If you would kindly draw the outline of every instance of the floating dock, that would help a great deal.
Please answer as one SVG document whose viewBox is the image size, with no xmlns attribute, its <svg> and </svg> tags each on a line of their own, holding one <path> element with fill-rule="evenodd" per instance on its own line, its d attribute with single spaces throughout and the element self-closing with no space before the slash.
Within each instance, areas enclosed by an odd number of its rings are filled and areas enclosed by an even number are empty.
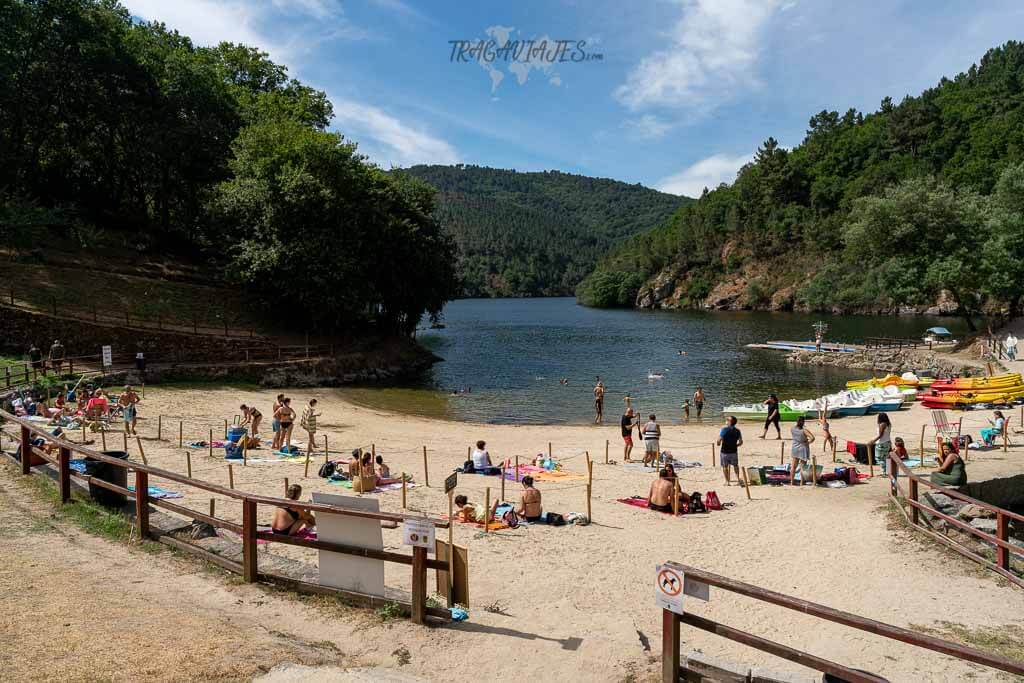
<svg viewBox="0 0 1024 683">
<path fill-rule="evenodd" d="M 771 340 L 761 344 L 748 344 L 747 348 L 767 349 L 785 351 L 814 351 L 819 350 L 814 341 L 776 341 Z M 853 353 L 862 349 L 859 345 L 822 342 L 820 345 L 820 352 L 837 353 Z"/>
</svg>

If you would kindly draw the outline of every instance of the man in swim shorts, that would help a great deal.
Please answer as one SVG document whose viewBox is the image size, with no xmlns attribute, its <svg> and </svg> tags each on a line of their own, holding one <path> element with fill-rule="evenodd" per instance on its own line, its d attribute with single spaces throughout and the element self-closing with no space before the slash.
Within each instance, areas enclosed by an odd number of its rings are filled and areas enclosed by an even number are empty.
<svg viewBox="0 0 1024 683">
<path fill-rule="evenodd" d="M 595 423 L 599 423 L 603 422 L 603 406 L 605 391 L 605 386 L 598 375 L 596 384 L 593 391 L 594 395 L 594 403 L 596 415 L 595 419 Z"/>
<path fill-rule="evenodd" d="M 693 403 L 696 410 L 696 415 L 698 419 L 701 418 L 705 400 L 705 396 L 702 387 L 698 386 L 693 396 Z"/>
<path fill-rule="evenodd" d="M 649 414 L 649 423 L 646 423 L 643 429 L 643 435 L 645 442 L 645 450 L 644 465 L 649 465 L 656 466 L 658 461 L 658 457 L 660 450 L 660 440 L 661 432 L 660 425 L 657 424 L 655 414 Z"/>
<path fill-rule="evenodd" d="M 632 408 L 628 407 L 621 419 L 621 432 L 624 443 L 624 462 L 630 462 L 630 457 L 633 446 L 632 432 L 634 427 L 638 426 L 634 419 L 634 412 Z"/>
<path fill-rule="evenodd" d="M 672 503 L 674 490 L 674 484 L 673 479 L 669 478 L 667 470 L 663 468 L 659 472 L 659 477 L 651 483 L 647 503 L 649 509 L 665 512 L 673 512 L 673 507 Z"/>
<path fill-rule="evenodd" d="M 741 432 L 736 426 L 737 418 L 730 416 L 725 427 L 720 430 L 719 437 L 716 442 L 720 447 L 719 457 L 727 485 L 731 485 L 729 466 L 733 466 L 739 484 L 743 484 L 738 465 L 738 447 L 743 444 Z"/>
</svg>

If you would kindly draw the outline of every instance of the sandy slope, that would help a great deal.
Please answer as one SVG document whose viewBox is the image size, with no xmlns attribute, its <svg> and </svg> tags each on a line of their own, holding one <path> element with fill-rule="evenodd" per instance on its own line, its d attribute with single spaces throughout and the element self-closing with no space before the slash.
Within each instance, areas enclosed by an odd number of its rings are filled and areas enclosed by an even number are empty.
<svg viewBox="0 0 1024 683">
<path fill-rule="evenodd" d="M 354 635 L 346 622 L 328 621 L 318 631 L 323 638 L 370 648 L 380 654 L 405 646 L 413 662 L 403 670 L 435 680 L 470 674 L 487 679 L 512 676 L 540 680 L 616 680 L 654 672 L 660 634 L 659 613 L 653 604 L 653 567 L 670 559 L 901 626 L 948 620 L 974 627 L 1023 623 L 1024 592 L 999 583 L 970 563 L 921 544 L 906 532 L 892 529 L 885 508 L 887 483 L 879 477 L 865 485 L 839 490 L 754 487 L 749 502 L 740 487 L 725 488 L 720 471 L 708 467 L 717 424 L 664 424 L 663 447 L 686 459 L 702 460 L 704 468 L 683 471 L 686 491 L 715 489 L 731 509 L 706 516 L 675 519 L 616 503 L 614 499 L 646 492 L 651 475 L 604 463 L 604 440 L 611 440 L 611 460 L 622 460 L 617 424 L 603 426 L 497 426 L 464 424 L 401 416 L 349 404 L 335 390 L 289 391 L 297 410 L 310 397 L 319 397 L 324 414 L 319 421 L 333 452 L 374 443 L 395 470 L 405 470 L 423 482 L 422 446 L 427 444 L 432 486 L 409 491 L 410 508 L 437 514 L 447 510 L 441 479 L 465 459 L 467 443 L 483 437 L 493 457 L 524 456 L 546 450 L 549 440 L 569 471 L 585 472 L 583 450 L 594 456 L 593 526 L 581 528 L 529 527 L 485 536 L 460 525 L 455 541 L 471 548 L 471 622 L 451 628 L 422 631 L 404 624 Z M 694 611 L 839 661 L 881 673 L 893 680 L 956 680 L 968 676 L 989 680 L 995 672 L 713 590 L 710 604 L 692 603 Z M 245 400 L 269 415 L 273 392 L 148 387 L 139 430 L 155 437 L 157 415 L 164 415 L 164 441 L 143 440 L 150 464 L 184 472 L 186 459 L 176 443 L 178 415 L 185 420 L 185 440 L 202 438 Z M 279 495 L 285 476 L 309 490 L 342 490 L 314 477 L 303 481 L 301 463 L 268 463 L 234 467 L 237 488 Z M 686 645 L 752 664 L 767 663 L 788 671 L 796 667 L 721 639 L 683 627 Z M 546 508 L 562 512 L 586 510 L 583 482 L 541 484 Z M 969 464 L 972 479 L 1020 471 L 1024 446 Z M 742 425 L 746 439 L 740 458 L 746 464 L 779 462 L 779 441 L 759 441 L 757 425 Z M 927 411 L 917 408 L 894 416 L 895 430 L 915 446 Z M 226 466 L 200 449 L 192 454 L 195 475 L 226 483 Z M 865 440 L 873 429 L 874 417 L 835 420 L 834 429 L 841 437 Z M 461 477 L 459 489 L 477 501 L 494 479 Z M 410 577 L 405 567 L 388 567 L 387 583 L 407 589 Z M 399 492 L 379 495 L 383 509 L 400 510 Z M 208 497 L 184 490 L 189 504 L 204 510 Z M 400 547 L 399 532 L 385 531 L 385 545 Z M 241 509 L 221 503 L 219 509 L 238 519 Z M 644 652 L 638 630 L 650 639 L 653 652 Z M 506 614 L 489 613 L 482 608 L 498 602 Z M 270 510 L 261 510 L 261 520 L 269 521 Z"/>
</svg>

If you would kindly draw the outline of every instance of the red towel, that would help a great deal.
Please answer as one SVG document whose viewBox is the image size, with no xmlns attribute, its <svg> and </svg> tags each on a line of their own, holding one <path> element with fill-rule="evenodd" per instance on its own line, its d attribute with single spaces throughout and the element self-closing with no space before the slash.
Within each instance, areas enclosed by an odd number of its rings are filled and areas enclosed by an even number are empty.
<svg viewBox="0 0 1024 683">
<path fill-rule="evenodd" d="M 857 443 L 850 441 L 846 441 L 846 451 L 852 455 L 856 455 L 857 447 Z"/>
</svg>

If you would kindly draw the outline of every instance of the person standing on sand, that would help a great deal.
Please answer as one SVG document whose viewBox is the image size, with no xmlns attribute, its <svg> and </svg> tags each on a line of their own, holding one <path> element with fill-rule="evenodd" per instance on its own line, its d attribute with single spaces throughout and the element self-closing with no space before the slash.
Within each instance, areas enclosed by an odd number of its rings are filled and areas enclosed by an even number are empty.
<svg viewBox="0 0 1024 683">
<path fill-rule="evenodd" d="M 34 373 L 37 372 L 43 368 L 42 353 L 40 349 L 33 343 L 28 351 L 29 361 Z"/>
<path fill-rule="evenodd" d="M 291 444 L 291 438 L 294 421 L 296 416 L 295 412 L 290 406 L 290 398 L 284 397 L 275 415 L 280 425 L 279 437 L 280 443 L 278 450 L 290 452 Z"/>
<path fill-rule="evenodd" d="M 719 458 L 727 486 L 731 485 L 729 467 L 732 466 L 736 474 L 738 484 L 743 484 L 738 465 L 738 447 L 743 444 L 741 431 L 736 427 L 737 420 L 735 416 L 729 416 L 726 427 L 721 429 L 716 444 L 720 446 Z"/>
<path fill-rule="evenodd" d="M 801 470 L 801 486 L 805 483 L 802 470 L 803 466 L 809 462 L 810 458 L 810 444 L 814 442 L 815 437 L 810 431 L 805 428 L 805 418 L 801 415 L 797 420 L 796 424 L 791 430 L 792 442 L 791 451 L 792 459 L 790 469 L 790 485 L 794 485 L 794 479 L 798 466 Z"/>
<path fill-rule="evenodd" d="M 259 432 L 259 426 L 262 419 L 262 414 L 255 406 L 250 407 L 245 404 L 241 404 L 240 407 L 243 417 L 242 426 L 251 425 L 251 429 L 250 430 L 253 437 L 257 436 Z"/>
<path fill-rule="evenodd" d="M 643 429 L 643 434 L 645 441 L 645 455 L 643 463 L 646 467 L 649 464 L 657 467 L 660 445 L 661 427 L 657 424 L 655 414 L 649 414 L 649 423 L 646 423 Z"/>
<path fill-rule="evenodd" d="M 596 424 L 603 422 L 603 407 L 605 391 L 605 387 L 599 376 L 596 379 L 596 384 L 593 391 L 594 395 L 594 405 L 596 414 L 595 421 Z"/>
<path fill-rule="evenodd" d="M 631 407 L 627 407 L 624 414 L 621 419 L 621 432 L 624 443 L 624 462 L 631 462 L 630 456 L 633 446 L 632 432 L 634 427 L 638 427 L 638 423 L 634 421 L 634 412 Z"/>
<path fill-rule="evenodd" d="M 318 402 L 315 398 L 310 400 L 302 415 L 301 424 L 307 433 L 308 437 L 308 450 L 311 454 L 315 450 L 316 446 L 317 418 L 322 414 L 315 411 Z"/>
<path fill-rule="evenodd" d="M 767 408 L 767 416 L 764 425 L 764 429 L 760 438 L 764 439 L 770 425 L 774 425 L 777 432 L 777 440 L 781 440 L 779 401 L 775 394 L 771 393 L 768 398 L 764 403 Z"/>
<path fill-rule="evenodd" d="M 702 412 L 705 400 L 705 396 L 702 387 L 698 386 L 693 396 L 693 403 L 696 410 L 696 415 L 699 420 L 702 416 Z"/>
<path fill-rule="evenodd" d="M 877 419 L 877 433 L 876 437 L 868 442 L 869 456 L 874 458 L 874 463 L 880 465 L 883 476 L 887 473 L 888 462 L 891 449 L 891 433 L 892 431 L 890 419 L 886 413 L 880 412 Z"/>
<path fill-rule="evenodd" d="M 137 405 L 139 401 L 138 395 L 130 385 L 126 385 L 118 398 L 117 403 L 122 409 L 126 435 L 127 434 L 137 435 L 136 429 L 137 417 Z"/>
<path fill-rule="evenodd" d="M 272 429 L 273 435 L 272 450 L 276 451 L 280 449 L 281 445 L 281 437 L 282 437 L 280 420 L 278 416 L 279 411 L 283 403 L 284 398 L 284 394 L 278 394 L 272 406 Z"/>
</svg>

